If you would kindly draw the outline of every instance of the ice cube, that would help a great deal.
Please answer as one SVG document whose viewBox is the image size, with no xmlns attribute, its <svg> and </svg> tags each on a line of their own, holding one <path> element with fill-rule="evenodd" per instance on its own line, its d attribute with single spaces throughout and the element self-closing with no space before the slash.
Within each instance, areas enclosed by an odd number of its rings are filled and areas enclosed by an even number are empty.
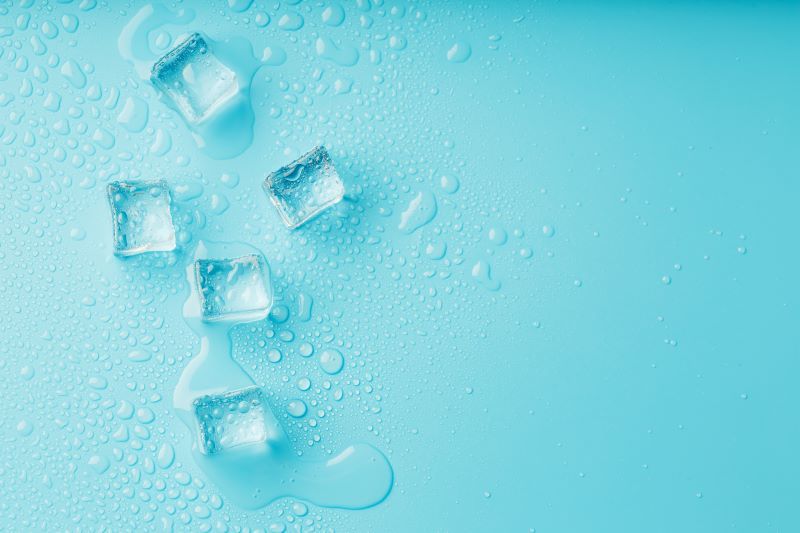
<svg viewBox="0 0 800 533">
<path fill-rule="evenodd" d="M 267 403 L 265 393 L 260 387 L 253 386 L 221 394 L 207 395 L 194 400 L 193 407 L 197 424 L 199 445 L 201 452 L 207 455 L 217 454 L 237 447 L 262 443 L 280 438 L 281 430 Z"/>
<path fill-rule="evenodd" d="M 266 318 L 272 306 L 272 293 L 268 267 L 265 259 L 259 254 L 251 254 L 231 259 L 198 259 L 195 264 L 196 281 L 202 309 L 202 319 L 207 322 L 228 321 L 251 321 Z"/>
<path fill-rule="evenodd" d="M 204 121 L 239 92 L 239 83 L 235 72 L 216 57 L 205 38 L 200 33 L 194 33 L 181 41 L 151 68 L 151 82 L 169 98 L 190 124 L 197 124 Z"/>
<path fill-rule="evenodd" d="M 298 227 L 312 218 L 328 207 L 340 201 L 344 194 L 344 187 L 325 147 L 318 146 L 292 163 L 268 175 L 264 183 L 264 188 L 272 202 L 276 207 L 284 223 L 291 229 Z"/>
<path fill-rule="evenodd" d="M 111 182 L 107 187 L 107 195 L 113 218 L 114 253 L 119 256 L 129 256 L 147 252 L 172 251 L 176 246 L 176 237 L 171 212 L 171 193 L 165 180 L 151 181 Z"/>
</svg>

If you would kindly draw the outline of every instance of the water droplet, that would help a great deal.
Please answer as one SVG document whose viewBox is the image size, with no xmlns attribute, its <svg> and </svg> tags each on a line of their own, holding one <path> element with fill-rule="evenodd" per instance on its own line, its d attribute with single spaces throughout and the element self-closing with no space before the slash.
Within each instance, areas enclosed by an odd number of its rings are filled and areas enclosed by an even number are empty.
<svg viewBox="0 0 800 533">
<path fill-rule="evenodd" d="M 490 291 L 497 291 L 500 287 L 500 282 L 492 278 L 491 265 L 485 260 L 478 260 L 473 266 L 471 270 L 472 277 L 480 284 Z"/>
<path fill-rule="evenodd" d="M 149 108 L 147 103 L 143 100 L 135 96 L 131 96 L 126 98 L 122 111 L 118 114 L 117 121 L 127 130 L 133 133 L 141 132 L 147 124 L 149 115 Z"/>
<path fill-rule="evenodd" d="M 448 61 L 455 63 L 465 63 L 470 57 L 472 52 L 471 47 L 466 41 L 457 41 L 449 48 L 446 55 Z"/>
<path fill-rule="evenodd" d="M 17 432 L 22 436 L 29 436 L 33 431 L 33 425 L 28 421 L 23 419 L 19 421 L 16 427 Z"/>
<path fill-rule="evenodd" d="M 503 228 L 497 227 L 491 227 L 488 231 L 488 238 L 490 242 L 496 246 L 500 246 L 506 243 L 508 237 L 507 233 Z"/>
<path fill-rule="evenodd" d="M 151 353 L 143 350 L 133 350 L 128 353 L 128 357 L 130 361 L 137 362 L 145 362 L 151 359 Z"/>
<path fill-rule="evenodd" d="M 304 21 L 303 17 L 299 14 L 295 13 L 288 13 L 281 16 L 278 21 L 278 27 L 283 30 L 288 31 L 294 31 L 298 30 L 303 27 Z"/>
<path fill-rule="evenodd" d="M 322 12 L 322 20 L 326 25 L 334 27 L 339 26 L 342 24 L 345 18 L 345 12 L 340 4 L 333 2 L 328 5 Z"/>
<path fill-rule="evenodd" d="M 452 194 L 458 191 L 460 185 L 459 181 L 456 177 L 450 176 L 442 176 L 440 179 L 440 185 L 443 190 L 448 194 Z"/>
<path fill-rule="evenodd" d="M 99 455 L 94 455 L 89 458 L 88 463 L 97 474 L 101 474 L 107 471 L 110 465 L 109 459 Z"/>
<path fill-rule="evenodd" d="M 432 221 L 437 212 L 437 204 L 435 196 L 429 191 L 421 191 L 411 200 L 406 209 L 401 215 L 400 223 L 398 229 L 408 234 L 412 233 L 421 227 Z"/>
<path fill-rule="evenodd" d="M 335 349 L 326 349 L 319 355 L 319 362 L 322 369 L 327 373 L 333 375 L 337 374 L 342 370 L 344 363 L 344 359 L 341 353 Z"/>
<path fill-rule="evenodd" d="M 169 443 L 163 443 L 159 449 L 157 456 L 157 463 L 160 468 L 165 469 L 169 468 L 173 464 L 175 457 L 175 452 L 173 446 Z"/>
<path fill-rule="evenodd" d="M 300 418 L 304 416 L 307 412 L 307 408 L 306 403 L 299 399 L 296 399 L 289 402 L 287 406 L 287 411 L 292 417 L 296 418 Z"/>
<path fill-rule="evenodd" d="M 250 8 L 253 0 L 228 0 L 228 5 L 232 11 L 237 12 L 243 12 Z"/>
<path fill-rule="evenodd" d="M 314 352 L 314 348 L 312 344 L 307 342 L 303 342 L 300 346 L 298 351 L 302 357 L 310 357 Z"/>
</svg>

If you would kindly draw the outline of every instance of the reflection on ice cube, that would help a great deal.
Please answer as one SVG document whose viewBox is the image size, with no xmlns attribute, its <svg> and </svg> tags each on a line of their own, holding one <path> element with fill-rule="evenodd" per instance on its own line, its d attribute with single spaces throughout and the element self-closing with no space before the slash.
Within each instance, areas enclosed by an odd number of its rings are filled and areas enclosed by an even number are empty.
<svg viewBox="0 0 800 533">
<path fill-rule="evenodd" d="M 253 386 L 223 394 L 203 396 L 194 400 L 193 405 L 198 432 L 198 441 L 201 452 L 207 455 L 217 454 L 236 447 L 280 440 L 283 435 L 277 421 L 267 405 L 265 392 L 259 387 Z"/>
<path fill-rule="evenodd" d="M 189 123 L 197 124 L 212 116 L 215 112 L 239 92 L 239 82 L 235 72 L 216 57 L 207 40 L 200 33 L 193 33 L 178 44 L 154 65 L 151 72 L 151 81 L 175 106 Z"/>
<path fill-rule="evenodd" d="M 264 189 L 277 209 L 284 223 L 291 229 L 297 228 L 330 206 L 340 201 L 344 194 L 344 187 L 325 147 L 318 146 L 292 163 L 268 175 L 264 183 Z"/>
<path fill-rule="evenodd" d="M 266 318 L 272 306 L 272 292 L 268 266 L 265 259 L 259 254 L 252 254 L 230 259 L 198 259 L 195 264 L 196 285 L 199 293 L 202 311 L 202 319 L 207 322 L 226 321 L 251 321 Z"/>
<path fill-rule="evenodd" d="M 171 212 L 171 196 L 166 180 L 150 181 L 112 182 L 107 187 L 107 196 L 112 212 L 114 251 L 117 256 L 129 256 L 147 252 L 164 251 L 173 251 L 176 246 L 176 237 Z"/>
</svg>

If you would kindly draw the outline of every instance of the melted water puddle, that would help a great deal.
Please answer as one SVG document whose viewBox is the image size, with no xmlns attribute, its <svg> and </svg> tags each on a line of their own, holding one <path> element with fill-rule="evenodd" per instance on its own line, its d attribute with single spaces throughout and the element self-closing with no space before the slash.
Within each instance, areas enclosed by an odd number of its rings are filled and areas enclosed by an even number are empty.
<svg viewBox="0 0 800 533">
<path fill-rule="evenodd" d="M 230 159 L 244 152 L 252 143 L 255 118 L 250 95 L 252 79 L 262 65 L 276 65 L 285 61 L 285 52 L 274 47 L 260 60 L 255 57 L 251 43 L 246 38 L 234 37 L 223 40 L 214 40 L 205 34 L 205 38 L 216 57 L 235 73 L 238 83 L 238 91 L 225 105 L 206 120 L 196 124 L 184 121 L 197 145 L 205 154 L 214 159 Z M 173 39 L 169 29 L 178 36 L 202 29 L 189 27 L 196 14 L 190 9 L 181 9 L 174 12 L 160 4 L 153 3 L 143 6 L 121 31 L 118 40 L 118 46 L 121 57 L 133 65 L 139 77 L 149 83 L 152 66 L 181 39 Z M 181 116 L 180 112 L 159 92 L 159 99 Z"/>
</svg>

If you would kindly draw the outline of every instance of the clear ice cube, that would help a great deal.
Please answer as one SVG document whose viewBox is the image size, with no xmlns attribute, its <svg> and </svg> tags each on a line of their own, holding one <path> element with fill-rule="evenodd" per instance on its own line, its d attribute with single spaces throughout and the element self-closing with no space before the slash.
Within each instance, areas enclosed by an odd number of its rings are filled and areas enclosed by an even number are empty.
<svg viewBox="0 0 800 533">
<path fill-rule="evenodd" d="M 202 311 L 202 319 L 207 322 L 228 321 L 251 321 L 266 318 L 272 306 L 272 293 L 268 267 L 265 259 L 259 254 L 252 254 L 230 259 L 198 259 L 195 264 L 196 281 L 199 293 Z"/>
<path fill-rule="evenodd" d="M 201 452 L 207 455 L 217 454 L 233 448 L 265 442 L 279 438 L 280 431 L 275 418 L 268 406 L 265 393 L 260 387 L 252 386 L 222 394 L 202 396 L 194 400 L 193 405 L 198 432 L 198 439 Z"/>
<path fill-rule="evenodd" d="M 189 123 L 197 124 L 205 120 L 237 94 L 239 90 L 239 83 L 235 72 L 216 57 L 205 38 L 200 33 L 194 33 L 181 41 L 152 67 L 151 76 L 152 83 L 169 98 Z"/>
<path fill-rule="evenodd" d="M 340 201 L 344 194 L 344 186 L 324 146 L 318 146 L 292 163 L 268 175 L 264 183 L 264 188 L 272 202 L 276 207 L 284 223 L 291 229 L 298 227 L 312 218 L 328 207 Z"/>
<path fill-rule="evenodd" d="M 114 253 L 119 256 L 129 256 L 147 252 L 172 251 L 176 246 L 176 237 L 171 212 L 171 193 L 165 180 L 151 181 L 111 182 L 107 187 L 107 195 L 112 214 L 113 224 Z"/>
</svg>

